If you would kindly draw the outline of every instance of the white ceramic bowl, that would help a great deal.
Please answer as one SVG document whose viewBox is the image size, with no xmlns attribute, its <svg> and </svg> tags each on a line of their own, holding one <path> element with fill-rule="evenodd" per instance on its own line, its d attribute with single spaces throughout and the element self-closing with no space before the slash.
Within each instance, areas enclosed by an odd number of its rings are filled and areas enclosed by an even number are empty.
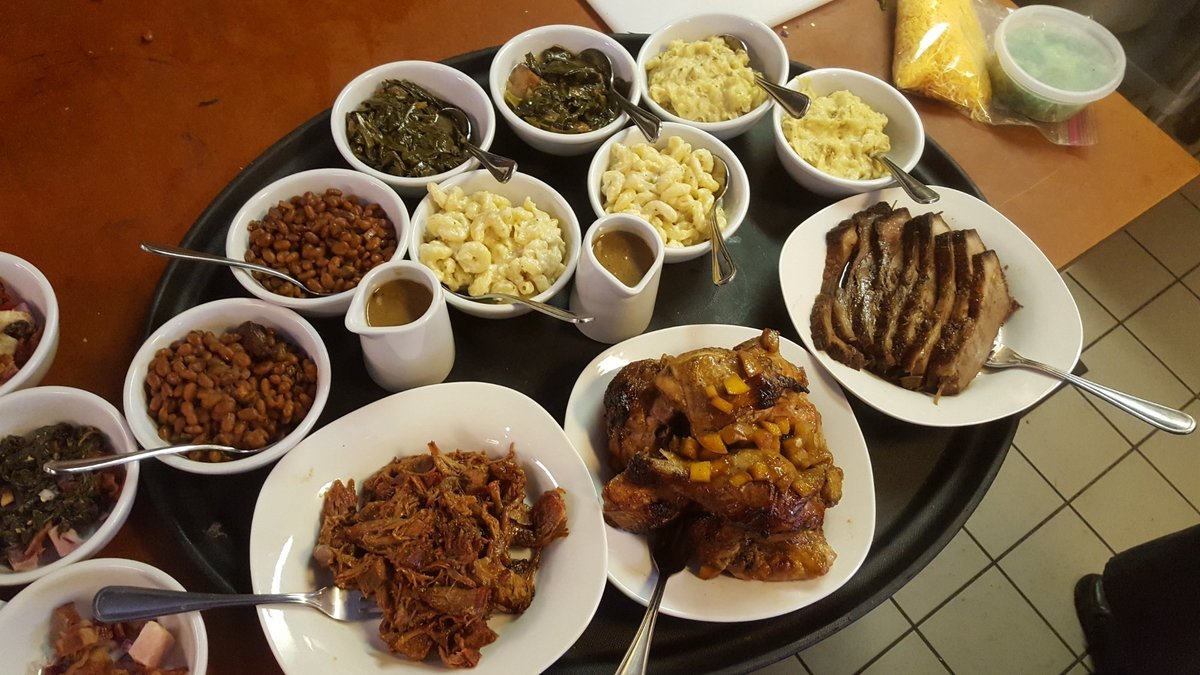
<svg viewBox="0 0 1200 675">
<path fill-rule="evenodd" d="M 355 156 L 350 147 L 346 131 L 346 115 L 372 96 L 380 83 L 387 79 L 408 80 L 419 85 L 437 97 L 463 110 L 471 120 L 473 141 L 481 148 L 487 150 L 493 142 L 496 125 L 495 114 L 487 94 L 477 82 L 461 71 L 440 63 L 425 61 L 398 61 L 374 67 L 351 80 L 337 96 L 331 110 L 331 130 L 335 145 L 346 161 L 357 170 L 381 180 L 394 188 L 403 196 L 414 197 L 422 194 L 428 182 L 440 183 L 448 178 L 479 166 L 478 161 L 472 158 L 447 171 L 429 177 L 404 177 L 382 172 L 372 168 Z"/>
<path fill-rule="evenodd" d="M 721 34 L 735 35 L 748 46 L 751 67 L 772 83 L 781 84 L 787 79 L 790 63 L 784 44 L 771 27 L 757 20 L 732 14 L 704 14 L 683 19 L 660 28 L 646 39 L 637 57 L 637 75 L 640 81 L 646 107 L 664 120 L 694 126 L 724 140 L 735 137 L 745 132 L 765 116 L 774 103 L 769 99 L 749 112 L 735 119 L 719 122 L 699 122 L 685 119 L 666 110 L 649 95 L 646 70 L 647 61 L 666 49 L 673 40 L 697 41 Z"/>
<path fill-rule="evenodd" d="M 219 334 L 249 320 L 274 329 L 313 360 L 318 372 L 316 392 L 310 411 L 291 432 L 266 450 L 231 461 L 212 463 L 191 460 L 179 455 L 160 456 L 161 461 L 177 469 L 200 474 L 230 474 L 248 471 L 267 465 L 285 454 L 311 431 L 327 402 L 332 378 L 329 353 L 322 339 L 310 323 L 290 310 L 258 300 L 241 298 L 231 298 L 213 301 L 193 307 L 177 315 L 156 329 L 136 353 L 126 375 L 123 392 L 123 402 L 126 419 L 138 443 L 145 448 L 163 447 L 169 444 L 158 436 L 156 423 L 148 412 L 145 385 L 148 368 L 158 350 L 185 336 L 191 330 L 206 330 Z"/>
<path fill-rule="evenodd" d="M 534 301 L 547 302 L 565 288 L 576 269 L 580 253 L 581 229 L 575 213 L 559 192 L 545 182 L 527 174 L 517 173 L 506 183 L 500 183 L 485 170 L 477 170 L 449 179 L 440 186 L 444 188 L 460 186 L 468 196 L 483 189 L 509 199 L 514 205 L 521 205 L 528 196 L 537 207 L 558 220 L 567 249 L 564 271 L 547 290 L 531 297 Z M 531 311 L 528 306 L 515 304 L 494 304 L 463 299 L 452 293 L 445 293 L 445 299 L 450 305 L 468 314 L 484 318 L 501 319 L 523 315 Z M 429 216 L 438 208 L 427 195 L 414 211 L 409 245 L 409 257 L 419 262 L 419 249 L 424 237 Z"/>
<path fill-rule="evenodd" d="M 712 154 L 725 160 L 729 167 L 729 184 L 723 199 L 723 206 L 727 221 L 723 236 L 727 242 L 741 225 L 747 213 L 750 201 L 750 187 L 745 168 L 735 153 L 721 141 L 712 135 L 695 127 L 677 123 L 663 122 L 657 147 L 664 147 L 671 136 L 678 136 L 697 149 L 702 148 L 709 150 Z M 601 175 L 608 169 L 613 144 L 622 143 L 628 146 L 647 140 L 636 127 L 630 127 L 613 136 L 601 146 L 595 154 L 589 167 L 587 184 L 589 201 L 597 218 L 608 215 L 604 209 L 601 191 Z M 691 260 L 709 253 L 711 244 L 706 241 L 701 243 L 682 247 L 666 246 L 664 259 L 666 263 L 676 263 Z"/>
<path fill-rule="evenodd" d="M 138 448 L 122 414 L 114 406 L 95 394 L 75 388 L 48 386 L 31 388 L 0 397 L 0 438 L 12 435 L 26 435 L 41 427 L 64 422 L 95 427 L 106 436 L 111 447 L 116 453 L 128 453 Z M 94 525 L 75 528 L 85 541 L 74 551 L 32 570 L 14 573 L 8 566 L 6 557 L 0 557 L 0 586 L 19 585 L 27 583 L 92 556 L 109 543 L 123 525 L 130 512 L 137 492 L 139 471 L 137 462 L 125 465 L 125 475 L 121 493 L 107 516 Z M 53 557 L 53 548 L 47 545 L 49 552 L 44 554 L 43 561 Z"/>
<path fill-rule="evenodd" d="M 10 672 L 38 672 L 38 668 L 51 662 L 53 653 L 51 641 L 51 617 L 55 608 L 73 601 L 81 617 L 90 619 L 93 596 L 102 588 L 111 584 L 179 591 L 185 590 L 181 584 L 163 571 L 139 561 L 107 558 L 80 562 L 41 578 L 20 592 L 0 613 L 0 651 Z M 163 663 L 165 667 L 187 666 L 191 674 L 204 675 L 208 664 L 208 637 L 200 612 L 162 616 L 158 622 L 174 636 L 175 644 Z"/>
<path fill-rule="evenodd" d="M 534 148 L 554 155 L 571 156 L 592 152 L 606 139 L 629 122 L 628 116 L 623 112 L 611 123 L 594 131 L 577 134 L 558 133 L 538 128 L 521 119 L 506 103 L 504 97 L 508 78 L 513 68 L 524 60 L 527 53 L 539 54 L 543 50 L 557 45 L 576 53 L 588 48 L 596 48 L 608 55 L 613 65 L 614 77 L 630 83 L 631 89 L 628 98 L 636 104 L 644 91 L 641 78 L 636 77 L 637 67 L 631 54 L 613 38 L 590 28 L 572 25 L 547 25 L 533 28 L 517 35 L 500 47 L 492 61 L 489 72 L 489 87 L 492 99 L 501 115 L 518 137 Z"/>
<path fill-rule="evenodd" d="M 787 87 L 799 90 L 801 81 L 806 81 L 816 95 L 827 95 L 835 91 L 847 90 L 856 95 L 875 111 L 885 114 L 889 120 L 884 130 L 890 139 L 891 147 L 887 157 L 910 173 L 924 153 L 925 135 L 922 121 L 912 104 L 894 87 L 880 79 L 858 71 L 841 68 L 822 68 L 804 73 L 789 81 Z M 812 192 L 827 197 L 843 197 L 882 189 L 894 184 L 894 179 L 888 174 L 880 178 L 865 180 L 855 180 L 837 177 L 819 170 L 801 158 L 788 143 L 782 129 L 783 111 L 777 107 L 772 118 L 776 152 L 784 168 L 795 181 Z"/>
<path fill-rule="evenodd" d="M 402 259 L 408 242 L 409 218 L 408 210 L 395 191 L 383 182 L 366 174 L 346 169 L 320 168 L 301 172 L 284 177 L 263 188 L 244 204 L 235 216 L 226 236 L 226 257 L 244 261 L 249 242 L 249 223 L 254 220 L 260 220 L 277 204 L 310 191 L 319 195 L 331 188 L 339 189 L 345 194 L 353 194 L 368 202 L 379 204 L 392 222 L 397 238 L 397 249 L 392 259 Z M 248 291 L 258 298 L 296 311 L 307 316 L 318 317 L 343 315 L 351 302 L 354 289 L 323 297 L 309 296 L 294 298 L 274 293 L 258 283 L 247 270 L 230 268 L 238 282 Z"/>
<path fill-rule="evenodd" d="M 0 385 L 0 396 L 18 390 L 36 386 L 44 377 L 54 361 L 59 341 L 59 309 L 55 293 L 49 281 L 34 265 L 14 255 L 0 251 L 0 278 L 10 295 L 20 299 L 29 305 L 36 319 L 44 327 L 39 344 L 30 358 L 12 378 Z"/>
</svg>

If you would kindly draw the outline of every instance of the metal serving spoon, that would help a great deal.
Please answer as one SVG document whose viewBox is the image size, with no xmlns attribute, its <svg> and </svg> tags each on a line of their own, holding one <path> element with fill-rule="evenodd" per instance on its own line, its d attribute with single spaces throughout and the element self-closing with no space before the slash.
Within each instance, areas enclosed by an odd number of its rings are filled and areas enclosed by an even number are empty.
<svg viewBox="0 0 1200 675">
<path fill-rule="evenodd" d="M 714 204 L 708 215 L 708 222 L 710 230 L 711 250 L 711 270 L 713 283 L 718 286 L 728 284 L 736 275 L 737 269 L 726 243 L 723 234 L 718 227 L 716 215 L 717 211 L 722 208 L 723 196 L 728 189 L 729 177 L 729 166 L 722 158 L 713 155 L 713 178 L 718 182 L 718 188 L 713 192 Z"/>
<path fill-rule="evenodd" d="M 53 475 L 87 472 L 139 461 L 152 457 L 196 451 L 215 450 L 237 455 L 257 454 L 272 446 L 255 449 L 241 449 L 219 444 L 192 444 L 151 448 L 125 453 L 73 460 L 51 460 L 44 463 L 42 468 L 47 473 Z"/>
<path fill-rule="evenodd" d="M 795 118 L 802 118 L 807 112 L 811 104 L 811 99 L 805 94 L 774 83 L 767 80 L 755 72 L 756 83 L 769 95 L 791 116 Z M 744 52 L 750 56 L 749 48 L 744 41 L 737 37 L 729 34 L 718 35 L 731 50 Z"/>
<path fill-rule="evenodd" d="M 651 535 L 650 548 L 652 565 L 657 571 L 657 579 L 643 619 L 636 632 L 633 640 L 617 670 L 615 675 L 643 675 L 647 669 L 652 638 L 659 610 L 667 582 L 671 576 L 683 570 L 689 557 L 689 552 L 684 544 L 683 535 L 686 530 L 685 519 L 680 518 Z"/>
<path fill-rule="evenodd" d="M 517 162 L 513 160 L 482 149 L 473 143 L 472 136 L 473 131 L 471 119 L 461 108 L 449 106 L 439 109 L 436 123 L 451 132 L 459 134 L 462 138 L 469 153 L 479 161 L 492 175 L 496 180 L 502 183 L 508 182 L 517 168 Z"/>
<path fill-rule="evenodd" d="M 882 164 L 892 175 L 908 196 L 918 203 L 923 204 L 931 204 L 940 200 L 939 194 L 907 172 L 885 155 L 877 155 L 872 157 Z"/>
<path fill-rule="evenodd" d="M 305 283 L 287 274 L 266 266 L 226 257 L 174 246 L 153 244 L 146 242 L 142 242 L 139 247 L 144 251 L 166 257 L 183 260 L 241 268 L 262 273 L 283 280 L 296 286 L 310 296 L 319 297 L 332 295 L 335 293 L 314 291 L 307 287 Z"/>
<path fill-rule="evenodd" d="M 595 66 L 606 80 L 609 91 L 616 99 L 621 110 L 630 117 L 646 139 L 653 143 L 657 141 L 659 137 L 661 121 L 657 115 L 641 108 L 633 103 L 616 89 L 614 82 L 614 73 L 611 60 L 607 54 L 597 48 L 586 48 L 579 53 L 579 57 Z"/>
<path fill-rule="evenodd" d="M 491 304 L 510 303 L 523 304 L 538 312 L 569 323 L 587 323 L 593 321 L 595 317 L 579 315 L 552 305 L 513 295 L 501 293 L 490 293 L 473 296 L 448 289 L 449 292 L 460 298 L 471 301 L 484 302 Z"/>
<path fill-rule="evenodd" d="M 314 608 L 339 621 L 355 621 L 380 617 L 381 611 L 374 601 L 364 597 L 357 591 L 344 590 L 336 586 L 329 586 L 307 593 L 273 594 L 226 594 L 185 592 L 148 588 L 121 586 L 107 586 L 100 589 L 93 598 L 93 618 L 108 623 L 147 619 L 187 612 L 229 607 L 266 604 L 303 604 Z"/>
<path fill-rule="evenodd" d="M 1070 383 L 1098 397 L 1151 425 L 1168 432 L 1176 434 L 1189 434 L 1195 429 L 1196 421 L 1189 415 L 1177 410 L 1108 388 L 1054 367 L 1025 357 L 1003 344 L 998 336 L 984 365 L 993 368 L 1024 367 L 1045 372 Z"/>
</svg>

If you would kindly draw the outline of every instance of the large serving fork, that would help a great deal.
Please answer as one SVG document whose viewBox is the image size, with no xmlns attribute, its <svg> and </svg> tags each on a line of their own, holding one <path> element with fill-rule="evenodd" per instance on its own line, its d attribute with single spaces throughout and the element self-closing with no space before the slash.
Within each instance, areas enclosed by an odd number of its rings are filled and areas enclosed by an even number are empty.
<svg viewBox="0 0 1200 675">
<path fill-rule="evenodd" d="M 268 604 L 303 604 L 316 609 L 339 621 L 356 621 L 380 617 L 381 611 L 373 600 L 364 597 L 357 591 L 348 591 L 335 586 L 329 586 L 307 593 L 273 594 L 228 594 L 184 592 L 125 586 L 107 586 L 98 591 L 93 600 L 93 618 L 109 623 L 153 618 L 166 615 L 219 608 Z"/>
</svg>

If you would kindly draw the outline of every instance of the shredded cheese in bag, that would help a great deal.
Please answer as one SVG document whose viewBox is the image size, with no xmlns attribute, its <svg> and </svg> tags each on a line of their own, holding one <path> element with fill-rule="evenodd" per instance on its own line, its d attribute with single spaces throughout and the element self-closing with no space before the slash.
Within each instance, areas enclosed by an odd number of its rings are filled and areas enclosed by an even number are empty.
<svg viewBox="0 0 1200 675">
<path fill-rule="evenodd" d="M 893 68 L 894 83 L 898 88 L 915 92 L 959 106 L 972 118 L 982 122 L 992 122 L 988 111 L 991 98 L 991 87 L 987 69 L 987 42 L 971 0 L 898 0 Z"/>
</svg>

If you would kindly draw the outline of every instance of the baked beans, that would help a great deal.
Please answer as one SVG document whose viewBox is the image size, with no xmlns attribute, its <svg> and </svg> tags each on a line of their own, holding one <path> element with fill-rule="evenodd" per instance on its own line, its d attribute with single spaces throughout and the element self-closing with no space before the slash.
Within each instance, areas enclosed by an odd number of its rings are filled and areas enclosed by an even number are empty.
<svg viewBox="0 0 1200 675">
<path fill-rule="evenodd" d="M 344 195 L 339 189 L 327 189 L 322 196 L 309 192 L 278 203 L 262 219 L 250 221 L 248 246 L 244 257 L 246 261 L 265 265 L 298 279 L 314 292 L 339 292 L 353 289 L 365 274 L 377 265 L 390 259 L 397 249 L 397 238 L 393 224 L 379 204 L 366 202 L 355 195 Z M 260 285 L 274 293 L 290 297 L 307 297 L 299 288 L 283 280 L 254 272 L 253 276 Z"/>
<path fill-rule="evenodd" d="M 149 413 L 157 424 L 159 437 L 171 444 L 214 443 L 245 449 L 262 448 L 283 438 L 305 417 L 311 408 L 316 393 L 317 371 L 315 363 L 299 349 L 277 336 L 274 329 L 251 322 L 245 322 L 236 329 L 218 334 L 208 331 L 190 331 L 186 336 L 157 351 L 148 369 L 145 385 Z M 195 451 L 187 454 L 191 460 L 217 462 L 235 458 L 218 451 Z"/>
</svg>

